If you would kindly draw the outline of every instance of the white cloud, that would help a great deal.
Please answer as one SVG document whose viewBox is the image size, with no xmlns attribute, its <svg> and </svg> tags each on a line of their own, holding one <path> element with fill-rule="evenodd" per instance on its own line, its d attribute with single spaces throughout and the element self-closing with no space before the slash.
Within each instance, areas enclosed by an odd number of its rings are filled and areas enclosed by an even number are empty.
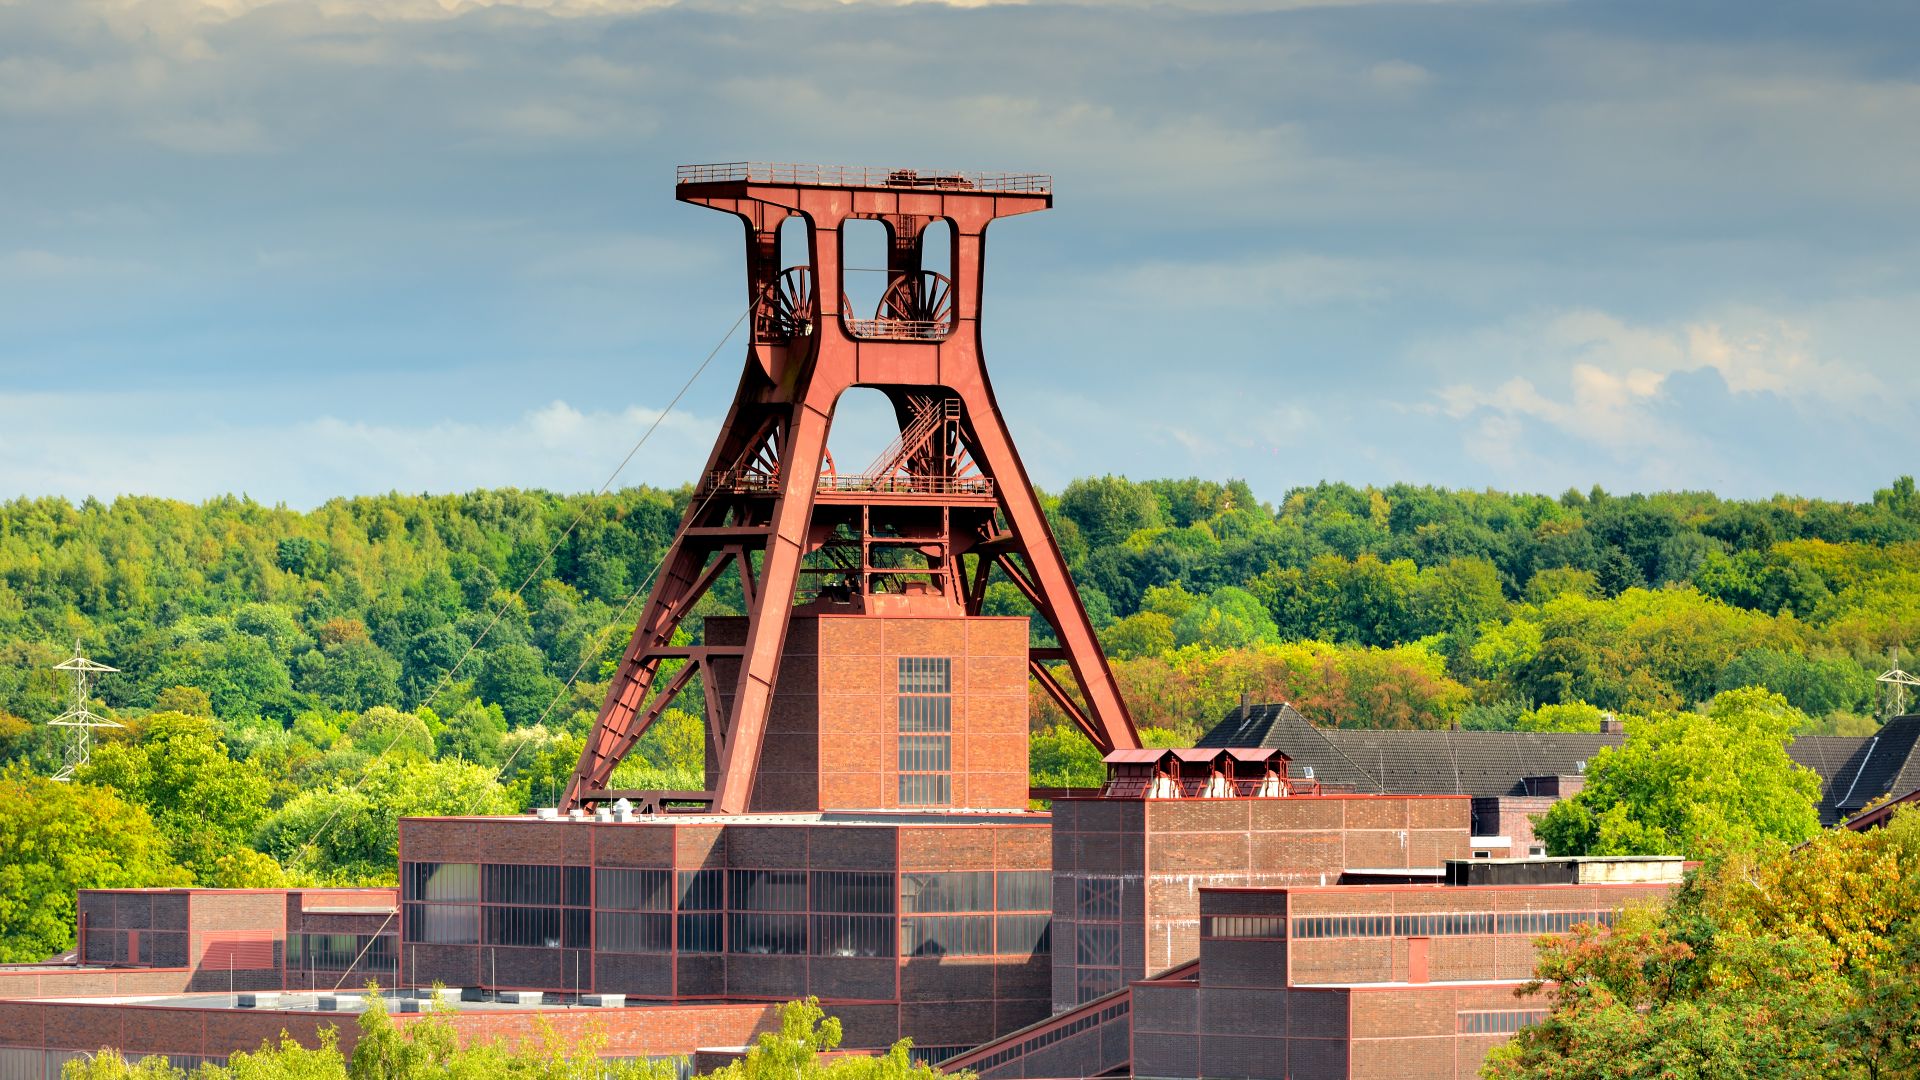
<svg viewBox="0 0 1920 1080">
<path fill-rule="evenodd" d="M 1887 387 L 1860 363 L 1820 356 L 1806 323 L 1745 311 L 1663 326 L 1635 324 L 1606 312 L 1579 310 L 1526 319 L 1448 343 L 1430 343 L 1416 351 L 1424 367 L 1441 372 L 1483 371 L 1489 378 L 1440 384 L 1429 401 L 1410 408 L 1454 421 L 1466 456 L 1515 477 L 1552 471 L 1548 460 L 1599 456 L 1630 470 L 1635 482 L 1654 485 L 1697 483 L 1727 459 L 1778 443 L 1784 432 L 1742 431 L 1754 445 L 1743 448 L 1727 441 L 1728 416 L 1691 414 L 1694 402 L 1675 398 L 1676 378 L 1713 371 L 1733 403 L 1755 401 L 1758 415 L 1777 415 L 1782 409 L 1804 417 L 1807 431 L 1885 420 Z"/>
<path fill-rule="evenodd" d="M 496 425 L 445 419 L 416 425 L 368 423 L 321 415 L 280 425 L 197 427 L 184 420 L 160 432 L 131 430 L 137 416 L 157 410 L 184 418 L 194 416 L 192 403 L 141 395 L 0 394 L 0 489 L 7 496 L 48 494 L 109 496 L 136 493 L 197 500 L 228 492 L 246 492 L 307 507 L 337 495 L 390 489 L 414 492 L 452 492 L 484 487 L 540 487 L 570 492 L 598 490 L 637 439 L 658 419 L 660 425 L 615 483 L 677 485 L 696 475 L 717 428 L 717 420 L 675 411 L 661 420 L 659 410 L 637 405 L 620 409 L 584 410 L 558 400 Z M 83 441 L 70 437 L 75 430 L 90 433 Z"/>
</svg>

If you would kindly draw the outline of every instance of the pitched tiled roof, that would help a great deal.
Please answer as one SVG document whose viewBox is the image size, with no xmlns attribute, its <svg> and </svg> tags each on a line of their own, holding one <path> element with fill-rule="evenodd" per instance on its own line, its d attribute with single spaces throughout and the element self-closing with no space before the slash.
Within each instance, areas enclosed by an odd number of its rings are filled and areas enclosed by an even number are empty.
<svg viewBox="0 0 1920 1080">
<path fill-rule="evenodd" d="M 1198 741 L 1202 747 L 1248 746 L 1278 748 L 1293 760 L 1293 775 L 1302 775 L 1301 765 L 1312 766 L 1317 780 L 1366 792 L 1492 796 L 1525 794 L 1525 777 L 1574 775 L 1603 749 L 1625 741 L 1620 734 L 1531 732 L 1427 731 L 1328 728 L 1315 725 L 1288 703 L 1246 705 L 1232 709 Z M 1789 756 L 1821 777 L 1820 811 L 1823 822 L 1832 823 L 1888 792 L 1920 788 L 1920 715 L 1896 717 L 1872 737 L 1806 736 L 1788 745 Z"/>
</svg>

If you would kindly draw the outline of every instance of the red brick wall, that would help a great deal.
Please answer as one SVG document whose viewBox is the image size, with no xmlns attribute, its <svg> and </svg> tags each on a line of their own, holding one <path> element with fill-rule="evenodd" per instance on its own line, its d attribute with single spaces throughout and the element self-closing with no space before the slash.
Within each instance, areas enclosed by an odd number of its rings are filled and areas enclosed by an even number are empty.
<svg viewBox="0 0 1920 1080">
<path fill-rule="evenodd" d="M 223 1057 L 237 1051 L 252 1051 L 285 1032 L 307 1046 L 318 1046 L 321 1030 L 337 1025 L 343 1050 L 350 1050 L 359 1033 L 351 1015 L 82 1003 L 0 1002 L 0 1046 L 88 1051 L 111 1047 L 129 1054 L 173 1054 Z M 749 1045 L 759 1033 L 777 1028 L 777 1005 L 768 1004 L 668 1006 L 641 1009 L 492 1011 L 456 1014 L 452 1022 L 463 1041 L 520 1040 L 536 1034 L 544 1023 L 570 1041 L 597 1030 L 607 1041 L 602 1053 L 611 1056 L 680 1055 L 703 1046 Z M 402 1027 L 421 1021 L 418 1015 L 396 1014 L 392 1019 Z"/>
<path fill-rule="evenodd" d="M 773 696 L 750 808 L 755 812 L 787 812 L 826 809 L 890 809 L 898 806 L 897 660 L 904 656 L 949 657 L 952 664 L 953 806 L 980 809 L 1024 809 L 1027 795 L 1027 619 L 999 617 L 884 617 L 864 615 L 807 614 L 793 617 Z M 736 643 L 743 637 L 744 618 L 716 617 L 707 620 L 707 639 L 715 644 Z"/>
</svg>

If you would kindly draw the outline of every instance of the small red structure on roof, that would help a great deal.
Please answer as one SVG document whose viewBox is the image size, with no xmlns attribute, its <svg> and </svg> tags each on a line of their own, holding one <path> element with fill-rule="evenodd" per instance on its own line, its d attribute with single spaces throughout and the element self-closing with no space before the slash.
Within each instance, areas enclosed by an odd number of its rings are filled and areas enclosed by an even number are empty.
<svg viewBox="0 0 1920 1080">
<path fill-rule="evenodd" d="M 1288 778 L 1288 757 L 1274 748 L 1147 748 L 1114 750 L 1103 758 L 1109 773 L 1101 797 L 1137 799 L 1193 798 L 1275 798 L 1318 793 L 1314 780 Z"/>
</svg>

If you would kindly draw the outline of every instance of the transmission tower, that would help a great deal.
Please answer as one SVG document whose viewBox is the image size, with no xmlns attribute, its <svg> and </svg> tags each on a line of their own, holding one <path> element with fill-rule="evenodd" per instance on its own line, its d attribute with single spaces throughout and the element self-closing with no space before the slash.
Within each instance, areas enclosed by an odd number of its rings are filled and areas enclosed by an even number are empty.
<svg viewBox="0 0 1920 1080">
<path fill-rule="evenodd" d="M 63 766 L 53 779 L 58 782 L 70 781 L 78 770 L 89 763 L 94 730 L 100 728 L 123 728 L 122 724 L 94 713 L 89 706 L 89 684 L 93 676 L 103 673 L 114 673 L 119 669 L 98 663 L 81 655 L 76 641 L 74 657 L 54 666 L 54 670 L 68 672 L 72 675 L 73 701 L 67 710 L 49 722 L 50 726 L 67 729 L 63 754 Z"/>
<path fill-rule="evenodd" d="M 1887 695 L 1888 701 L 1888 719 L 1905 714 L 1906 696 L 1910 687 L 1920 688 L 1920 679 L 1900 668 L 1898 662 L 1898 648 L 1889 649 L 1890 669 L 1877 677 L 1877 681 L 1888 685 Z"/>
</svg>

